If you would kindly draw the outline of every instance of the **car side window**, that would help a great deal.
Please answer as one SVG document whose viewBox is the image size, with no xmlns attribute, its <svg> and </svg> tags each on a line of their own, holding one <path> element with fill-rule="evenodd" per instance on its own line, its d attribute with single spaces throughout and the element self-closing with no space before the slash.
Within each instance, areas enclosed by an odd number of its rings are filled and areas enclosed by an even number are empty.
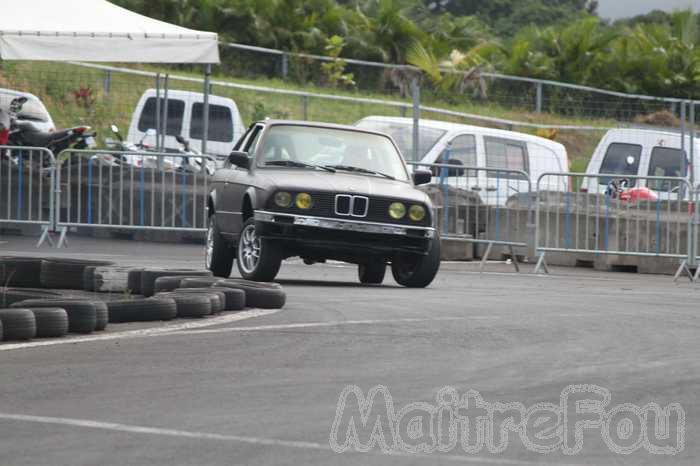
<svg viewBox="0 0 700 466">
<path fill-rule="evenodd" d="M 476 149 L 476 140 L 474 135 L 460 135 L 452 140 L 449 159 L 460 161 L 463 166 L 477 166 Z"/>
<path fill-rule="evenodd" d="M 529 173 L 527 144 L 521 141 L 499 138 L 489 137 L 485 137 L 486 167 L 491 168 L 522 171 Z M 498 172 L 491 171 L 486 174 L 491 178 L 507 178 L 520 179 L 523 177 L 516 174 L 507 172 Z"/>
<path fill-rule="evenodd" d="M 657 146 L 652 149 L 648 173 L 649 176 L 664 177 L 686 177 L 688 170 L 688 160 L 685 152 L 679 149 Z M 681 183 L 669 180 L 648 180 L 647 187 L 659 191 L 673 191 L 678 189 Z"/>
<path fill-rule="evenodd" d="M 242 150 L 252 156 L 254 152 L 263 129 L 263 125 L 256 125 L 253 129 L 250 136 L 246 142 Z"/>
</svg>

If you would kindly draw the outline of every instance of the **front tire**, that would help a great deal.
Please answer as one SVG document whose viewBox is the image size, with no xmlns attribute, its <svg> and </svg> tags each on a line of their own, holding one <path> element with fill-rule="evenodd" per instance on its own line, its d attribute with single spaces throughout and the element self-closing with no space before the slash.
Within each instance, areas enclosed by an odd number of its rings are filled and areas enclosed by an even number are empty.
<svg viewBox="0 0 700 466">
<path fill-rule="evenodd" d="M 244 224 L 239 238 L 237 250 L 237 265 L 240 275 L 244 278 L 248 280 L 260 282 L 268 282 L 274 280 L 279 271 L 282 260 L 282 255 L 279 245 L 272 241 L 264 240 L 257 235 L 254 219 L 250 218 Z"/>
<path fill-rule="evenodd" d="M 205 268 L 211 271 L 215 277 L 229 278 L 232 270 L 235 252 L 227 242 L 222 238 L 216 225 L 215 213 L 209 217 L 209 222 L 207 234 L 205 253 Z"/>
<path fill-rule="evenodd" d="M 381 284 L 384 279 L 386 271 L 386 264 L 382 261 L 373 260 L 365 264 L 360 264 L 358 267 L 358 273 L 359 281 L 363 284 Z"/>
<path fill-rule="evenodd" d="M 398 254 L 392 262 L 392 273 L 397 283 L 403 286 L 411 288 L 423 288 L 428 286 L 436 276 L 440 266 L 440 238 L 436 237 L 432 240 L 430 249 L 427 255 L 423 256 L 408 254 Z"/>
</svg>

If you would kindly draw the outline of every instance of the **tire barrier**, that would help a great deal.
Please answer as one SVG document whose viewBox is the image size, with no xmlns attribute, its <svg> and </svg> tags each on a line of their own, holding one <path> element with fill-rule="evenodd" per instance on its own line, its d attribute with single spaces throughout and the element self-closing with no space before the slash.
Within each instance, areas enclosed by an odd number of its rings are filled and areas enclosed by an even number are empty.
<svg viewBox="0 0 700 466">
<path fill-rule="evenodd" d="M 168 298 L 173 300 L 176 304 L 177 316 L 183 318 L 202 318 L 212 314 L 211 300 L 208 296 L 200 294 L 165 292 L 161 292 L 156 295 L 157 298 Z"/>
<path fill-rule="evenodd" d="M 34 338 L 37 333 L 36 320 L 34 315 L 31 310 L 27 309 L 14 308 L 12 309 L 0 309 L 0 322 L 2 322 L 3 340 L 26 340 Z"/>
<path fill-rule="evenodd" d="M 78 299 L 31 299 L 13 304 L 11 307 L 16 308 L 44 308 L 51 307 L 64 309 L 67 313 L 70 333 L 90 334 L 97 328 L 97 312 L 95 304 L 90 301 Z"/>
<path fill-rule="evenodd" d="M 34 288 L 42 287 L 40 278 L 42 258 L 18 257 L 0 257 L 0 285 L 4 286 Z"/>
<path fill-rule="evenodd" d="M 177 308 L 176 303 L 172 298 L 150 297 L 151 298 L 116 301 L 108 302 L 107 304 L 109 311 L 109 321 L 115 323 L 157 321 L 165 321 L 174 319 L 177 315 Z"/>
<path fill-rule="evenodd" d="M 87 266 L 84 272 L 84 290 L 98 292 L 115 292 L 122 293 L 130 290 L 129 281 L 129 275 L 134 269 L 130 267 L 116 266 Z"/>
<path fill-rule="evenodd" d="M 212 273 L 208 271 L 181 269 L 172 269 L 168 270 L 162 269 L 144 269 L 141 274 L 141 285 L 140 290 L 142 295 L 146 297 L 154 296 L 155 290 L 155 280 L 160 277 L 169 276 L 201 276 L 208 277 L 212 276 Z"/>
<path fill-rule="evenodd" d="M 112 265 L 112 262 L 79 260 L 71 259 L 53 259 L 41 261 L 41 266 L 40 279 L 42 286 L 46 288 L 84 290 L 84 272 L 86 267 L 91 266 L 103 266 Z"/>
<path fill-rule="evenodd" d="M 30 310 L 34 315 L 36 323 L 36 338 L 50 338 L 63 337 L 68 333 L 69 325 L 68 315 L 65 309 L 56 307 L 48 308 L 31 308 Z"/>
<path fill-rule="evenodd" d="M 59 293 L 41 289 L 27 288 L 9 288 L 7 289 L 0 289 L 0 307 L 11 307 L 12 304 L 30 299 L 60 299 L 61 295 Z"/>
<path fill-rule="evenodd" d="M 216 282 L 216 287 L 225 287 L 243 290 L 245 293 L 245 301 L 247 307 L 267 309 L 276 309 L 284 307 L 286 300 L 286 294 L 280 285 L 276 283 L 266 283 L 256 282 L 240 279 L 224 279 Z"/>
<path fill-rule="evenodd" d="M 7 282 L 56 288 L 50 289 L 31 287 L 0 287 L 0 340 L 24 340 L 34 338 L 60 338 L 69 333 L 87 334 L 105 330 L 108 323 L 165 321 L 177 318 L 202 318 L 225 311 L 239 311 L 247 307 L 272 309 L 283 307 L 287 297 L 280 285 L 275 283 L 260 283 L 239 279 L 224 279 L 213 277 L 209 271 L 181 269 L 142 269 L 113 265 L 109 262 L 51 258 L 0 257 L 0 264 L 5 266 L 2 276 Z M 98 297 L 97 292 L 134 292 L 157 295 L 131 299 L 103 300 Z M 63 292 L 59 289 L 78 289 L 96 294 L 83 297 L 79 292 Z"/>
</svg>

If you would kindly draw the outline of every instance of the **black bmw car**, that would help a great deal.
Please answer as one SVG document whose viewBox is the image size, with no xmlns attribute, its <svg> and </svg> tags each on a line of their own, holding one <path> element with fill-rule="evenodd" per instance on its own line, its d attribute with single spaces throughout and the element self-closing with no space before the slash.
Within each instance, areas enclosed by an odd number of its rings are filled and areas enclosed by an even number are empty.
<svg viewBox="0 0 700 466">
<path fill-rule="evenodd" d="M 216 172 L 208 201 L 209 225 L 205 258 L 206 266 L 217 276 L 229 276 L 235 259 L 240 273 L 246 279 L 269 282 L 275 278 L 284 259 L 299 256 L 308 264 L 330 260 L 340 260 L 358 265 L 359 279 L 362 283 L 378 284 L 383 281 L 388 263 L 397 282 L 408 287 L 426 287 L 432 282 L 440 266 L 440 239 L 433 225 L 432 206 L 427 195 L 414 187 L 431 181 L 430 171 L 415 170 L 411 174 L 393 140 L 385 134 L 360 129 L 356 127 L 295 121 L 265 120 L 252 125 L 238 142 L 224 167 Z"/>
</svg>

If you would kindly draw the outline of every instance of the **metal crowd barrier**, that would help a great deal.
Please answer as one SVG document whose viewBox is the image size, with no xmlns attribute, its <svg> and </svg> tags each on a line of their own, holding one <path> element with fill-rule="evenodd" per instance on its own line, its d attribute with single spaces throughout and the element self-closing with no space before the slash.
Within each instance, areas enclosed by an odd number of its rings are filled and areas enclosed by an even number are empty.
<svg viewBox="0 0 700 466">
<path fill-rule="evenodd" d="M 42 234 L 37 244 L 38 248 L 46 241 L 53 245 L 53 240 L 49 234 L 54 231 L 55 221 L 55 197 L 56 193 L 55 176 L 56 159 L 51 151 L 45 148 L 33 147 L 0 146 L 0 223 L 25 224 L 42 225 Z"/>
<path fill-rule="evenodd" d="M 69 150 L 61 152 L 57 158 L 56 182 L 60 192 L 59 201 L 56 209 L 57 227 L 63 231 L 61 245 L 65 239 L 65 227 L 110 228 L 114 229 L 143 230 L 205 231 L 207 226 L 206 207 L 211 175 L 216 168 L 216 158 L 207 155 L 149 152 L 122 152 L 106 150 Z"/>
<path fill-rule="evenodd" d="M 547 271 L 546 253 L 558 253 L 635 256 L 663 258 L 676 258 L 682 261 L 675 278 L 683 272 L 689 273 L 689 266 L 694 265 L 693 246 L 694 229 L 692 220 L 695 195 L 688 181 L 682 178 L 609 175 L 592 175 L 576 173 L 545 173 L 540 176 L 537 183 L 535 248 L 539 258 L 534 272 Z M 572 179 L 574 186 L 587 186 L 587 192 L 553 192 L 543 188 L 554 180 L 564 178 Z"/>
<path fill-rule="evenodd" d="M 434 176 L 431 184 L 422 188 L 432 198 L 437 227 L 443 239 L 447 239 L 485 245 L 480 266 L 482 271 L 495 246 L 502 246 L 511 258 L 514 268 L 519 271 L 518 260 L 514 248 L 529 248 L 534 231 L 532 208 L 532 185 L 529 175 L 525 171 L 495 168 L 442 164 L 409 163 L 412 167 L 432 170 Z"/>
</svg>

